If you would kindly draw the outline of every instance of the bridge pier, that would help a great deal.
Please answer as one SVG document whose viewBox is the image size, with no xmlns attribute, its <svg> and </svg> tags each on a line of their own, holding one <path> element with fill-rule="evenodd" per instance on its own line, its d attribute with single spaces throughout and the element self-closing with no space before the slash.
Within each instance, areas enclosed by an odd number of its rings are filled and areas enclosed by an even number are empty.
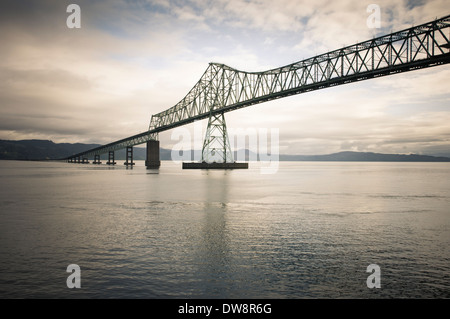
<svg viewBox="0 0 450 319">
<path fill-rule="evenodd" d="M 114 151 L 109 151 L 108 158 L 108 162 L 105 164 L 110 165 L 115 165 L 116 163 L 114 157 Z"/>
<path fill-rule="evenodd" d="M 133 148 L 132 146 L 128 146 L 126 149 L 126 163 L 125 161 L 124 165 L 128 166 L 126 167 L 131 166 L 131 167 L 136 164 L 133 161 Z"/>
<path fill-rule="evenodd" d="M 83 164 L 89 164 L 89 162 L 88 158 L 83 158 L 82 161 Z"/>
<path fill-rule="evenodd" d="M 206 135 L 204 140 L 202 152 L 202 162 L 183 162 L 182 167 L 184 169 L 248 169 L 248 163 L 236 163 L 233 158 L 233 154 L 231 150 L 224 114 L 223 112 L 218 114 L 211 114 L 209 118 Z"/>
<path fill-rule="evenodd" d="M 146 159 L 145 164 L 148 169 L 158 169 L 160 166 L 160 153 L 159 146 L 160 144 L 158 140 L 149 140 L 147 142 Z"/>
<path fill-rule="evenodd" d="M 100 155 L 94 155 L 94 159 L 93 164 L 101 164 L 100 157 Z"/>
</svg>

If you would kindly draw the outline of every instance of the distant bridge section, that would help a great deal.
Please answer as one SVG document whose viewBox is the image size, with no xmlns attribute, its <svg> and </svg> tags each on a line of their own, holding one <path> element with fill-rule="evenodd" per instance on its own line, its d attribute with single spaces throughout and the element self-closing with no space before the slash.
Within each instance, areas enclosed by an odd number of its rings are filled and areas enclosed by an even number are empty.
<svg viewBox="0 0 450 319">
<path fill-rule="evenodd" d="M 450 62 L 450 15 L 437 20 L 345 47 L 278 68 L 261 72 L 250 72 L 240 71 L 220 63 L 211 63 L 196 84 L 183 99 L 174 106 L 152 116 L 148 131 L 69 157 L 71 159 L 83 157 L 85 158 L 144 143 L 151 140 L 157 140 L 157 133 L 218 114 L 293 95 L 359 81 L 446 64 Z"/>
</svg>

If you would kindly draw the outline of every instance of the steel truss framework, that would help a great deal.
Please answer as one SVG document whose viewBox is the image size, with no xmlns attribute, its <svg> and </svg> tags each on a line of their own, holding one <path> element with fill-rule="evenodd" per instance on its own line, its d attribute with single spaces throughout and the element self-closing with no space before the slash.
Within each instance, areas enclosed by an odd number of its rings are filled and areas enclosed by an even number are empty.
<svg viewBox="0 0 450 319">
<path fill-rule="evenodd" d="M 207 129 L 202 151 L 202 162 L 213 163 L 213 162 L 222 163 L 233 163 L 233 154 L 232 154 L 228 135 L 226 125 L 225 118 L 223 113 L 217 113 L 213 114 L 209 117 Z"/>
<path fill-rule="evenodd" d="M 311 91 L 393 74 L 446 64 L 450 62 L 449 36 L 450 15 L 437 20 L 352 45 L 278 68 L 261 72 L 250 72 L 240 71 L 223 64 L 211 63 L 197 83 L 182 100 L 172 107 L 152 116 L 148 131 L 72 156 L 69 158 L 89 157 L 144 143 L 157 137 L 157 133 L 179 126 L 244 107 L 280 98 Z"/>
</svg>

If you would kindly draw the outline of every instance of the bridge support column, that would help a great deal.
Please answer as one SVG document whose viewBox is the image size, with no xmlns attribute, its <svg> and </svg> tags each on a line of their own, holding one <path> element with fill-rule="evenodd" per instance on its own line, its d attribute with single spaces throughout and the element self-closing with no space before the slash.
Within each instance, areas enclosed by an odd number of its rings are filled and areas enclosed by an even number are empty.
<svg viewBox="0 0 450 319">
<path fill-rule="evenodd" d="M 236 163 L 233 158 L 227 131 L 224 113 L 219 113 L 217 114 L 210 114 L 206 134 L 203 145 L 202 154 L 202 162 L 198 163 L 183 163 L 182 169 L 248 169 L 248 163 Z"/>
<path fill-rule="evenodd" d="M 81 157 L 78 156 L 77 159 L 77 163 L 81 163 Z"/>
<path fill-rule="evenodd" d="M 224 113 L 214 114 L 216 115 L 211 114 L 209 118 L 206 134 L 204 141 L 202 152 L 202 162 L 210 163 L 214 162 L 223 163 L 233 163 L 234 161 L 230 146 L 224 115 Z"/>
<path fill-rule="evenodd" d="M 132 166 L 136 164 L 133 161 L 133 148 L 132 146 L 128 146 L 126 149 L 126 163 L 125 161 L 124 165 L 134 167 Z"/>
<path fill-rule="evenodd" d="M 100 157 L 100 155 L 94 155 L 94 159 L 93 164 L 101 164 Z"/>
<path fill-rule="evenodd" d="M 108 158 L 108 162 L 105 164 L 110 165 L 115 165 L 116 163 L 114 157 L 114 151 L 109 151 Z"/>
<path fill-rule="evenodd" d="M 88 158 L 83 158 L 82 161 L 83 164 L 89 164 L 89 162 Z"/>
<path fill-rule="evenodd" d="M 145 164 L 147 168 L 152 169 L 158 169 L 160 166 L 160 153 L 159 146 L 160 144 L 158 140 L 149 140 L 147 143 L 146 157 L 146 161 Z"/>
</svg>

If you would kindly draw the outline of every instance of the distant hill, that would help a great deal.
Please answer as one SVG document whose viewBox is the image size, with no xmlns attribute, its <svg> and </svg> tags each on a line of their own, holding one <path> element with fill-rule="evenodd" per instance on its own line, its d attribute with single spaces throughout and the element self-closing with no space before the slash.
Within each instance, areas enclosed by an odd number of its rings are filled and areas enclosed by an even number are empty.
<svg viewBox="0 0 450 319">
<path fill-rule="evenodd" d="M 0 140 L 0 160 L 46 160 L 67 158 L 72 155 L 100 146 L 100 144 L 85 144 L 77 143 L 73 144 L 67 143 L 57 143 L 47 140 L 21 140 L 17 141 L 7 140 Z M 365 152 L 341 152 L 337 153 L 324 155 L 279 155 L 279 161 L 356 161 L 395 162 L 450 162 L 450 157 L 439 157 L 413 154 L 409 155 L 393 154 L 384 154 Z M 134 147 L 134 160 L 145 160 L 146 156 L 146 151 L 145 147 Z M 160 160 L 171 160 L 171 150 L 160 148 Z M 116 151 L 115 157 L 118 161 L 125 159 L 125 150 Z M 254 156 L 249 156 L 250 152 L 245 150 L 246 158 L 257 158 Z M 191 151 L 192 159 L 194 153 L 198 155 L 200 151 Z M 104 160 L 108 158 L 106 153 L 100 157 Z"/>
<path fill-rule="evenodd" d="M 450 158 L 446 157 L 437 157 L 433 156 L 412 154 L 408 155 L 396 154 L 384 154 L 368 152 L 354 152 L 346 151 L 337 153 L 325 155 L 280 155 L 280 161 L 362 161 L 385 162 L 450 162 Z"/>
<path fill-rule="evenodd" d="M 4 140 L 0 140 L 0 159 L 34 160 L 49 159 L 58 159 L 98 146 L 97 144 L 72 144 L 66 143 L 56 144 L 51 141 L 45 140 L 22 140 L 18 141 Z"/>
<path fill-rule="evenodd" d="M 7 140 L 0 140 L 0 160 L 37 160 L 60 159 L 100 146 L 100 144 L 87 144 L 77 143 L 73 144 L 69 143 L 56 143 L 46 140 L 21 140 L 17 141 Z M 145 159 L 145 149 L 134 148 L 135 159 Z M 116 159 L 125 159 L 125 151 L 123 150 L 122 152 L 118 151 L 116 155 Z"/>
</svg>

